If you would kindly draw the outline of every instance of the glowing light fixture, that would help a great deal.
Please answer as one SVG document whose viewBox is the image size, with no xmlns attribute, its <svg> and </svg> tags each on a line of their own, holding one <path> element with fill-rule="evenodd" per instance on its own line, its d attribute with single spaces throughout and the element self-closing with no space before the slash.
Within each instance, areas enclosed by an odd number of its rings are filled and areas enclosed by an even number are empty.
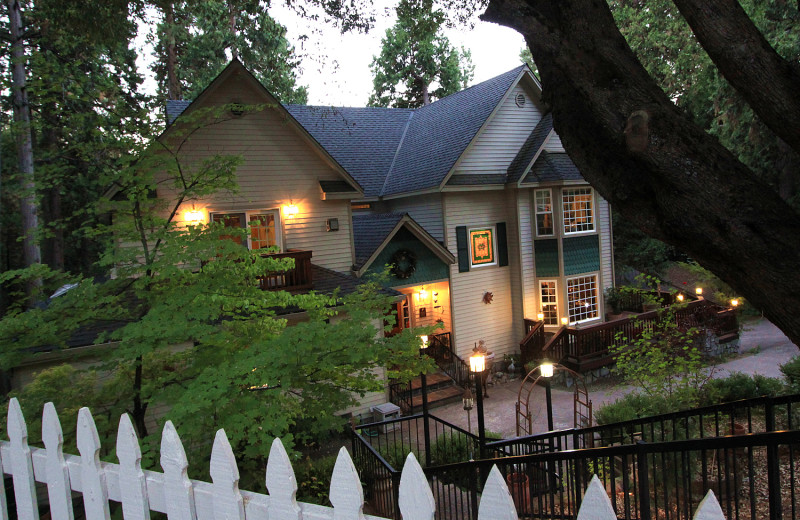
<svg viewBox="0 0 800 520">
<path fill-rule="evenodd" d="M 684 300 L 684 296 L 683 294 L 679 294 L 677 295 L 677 299 L 679 302 L 683 302 Z"/>
<path fill-rule="evenodd" d="M 702 287 L 697 287 L 695 290 L 695 291 L 697 295 L 701 295 L 703 294 L 703 290 Z"/>
<path fill-rule="evenodd" d="M 547 378 L 551 378 L 554 374 L 554 364 L 544 359 L 539 367 L 541 376 Z"/>
<path fill-rule="evenodd" d="M 291 204 L 283 206 L 283 211 L 285 216 L 289 218 L 291 218 L 297 215 L 299 211 L 298 207 L 294 204 Z"/>
<path fill-rule="evenodd" d="M 544 314 L 540 312 L 540 313 L 537 314 L 537 320 L 539 321 L 543 321 L 544 319 Z"/>
<path fill-rule="evenodd" d="M 482 373 L 485 369 L 485 358 L 484 354 L 480 353 L 476 353 L 469 357 L 470 365 L 470 371 L 474 373 Z"/>
<path fill-rule="evenodd" d="M 420 335 L 421 345 L 420 349 L 426 349 L 428 346 L 428 339 L 429 339 L 427 335 L 422 335 L 421 337 Z"/>
<path fill-rule="evenodd" d="M 185 221 L 192 223 L 199 223 L 204 221 L 204 216 L 203 212 L 195 209 L 185 212 Z"/>
<path fill-rule="evenodd" d="M 569 324 L 569 320 L 567 317 L 563 317 L 562 316 L 561 321 L 562 326 L 566 326 Z"/>
<path fill-rule="evenodd" d="M 731 306 L 733 307 L 737 307 L 739 304 L 739 300 L 737 299 L 732 299 L 730 302 Z"/>
</svg>

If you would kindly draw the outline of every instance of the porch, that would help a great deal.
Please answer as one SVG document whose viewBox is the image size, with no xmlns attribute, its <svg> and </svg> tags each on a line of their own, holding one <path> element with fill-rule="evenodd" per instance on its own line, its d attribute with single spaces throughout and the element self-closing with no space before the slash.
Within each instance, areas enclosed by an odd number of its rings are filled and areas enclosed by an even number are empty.
<svg viewBox="0 0 800 520">
<path fill-rule="evenodd" d="M 290 258 L 294 260 L 294 267 L 284 271 L 267 272 L 263 277 L 258 278 L 261 290 L 280 290 L 293 292 L 298 291 L 310 290 L 314 288 L 314 283 L 311 259 L 313 251 L 307 250 L 290 249 L 285 252 L 260 256 L 278 259 L 283 259 Z"/>
</svg>

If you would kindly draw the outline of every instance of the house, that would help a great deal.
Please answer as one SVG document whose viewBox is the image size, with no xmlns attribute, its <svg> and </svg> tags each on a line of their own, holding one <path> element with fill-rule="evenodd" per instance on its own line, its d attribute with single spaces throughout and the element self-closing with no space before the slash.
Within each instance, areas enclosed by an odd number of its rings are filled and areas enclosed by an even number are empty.
<svg viewBox="0 0 800 520">
<path fill-rule="evenodd" d="M 518 351 L 527 320 L 541 320 L 549 331 L 601 322 L 605 313 L 602 292 L 613 285 L 612 233 L 609 206 L 580 175 L 553 129 L 552 115 L 541 101 L 541 85 L 525 65 L 418 109 L 359 108 L 282 105 L 238 62 L 234 60 L 194 102 L 169 102 L 169 121 L 198 107 L 220 105 L 261 105 L 269 108 L 239 115 L 193 134 L 191 146 L 200 153 L 240 154 L 245 160 L 237 171 L 241 192 L 234 196 L 222 193 L 185 205 L 185 220 L 219 221 L 232 226 L 252 226 L 247 247 L 278 246 L 284 255 L 293 256 L 305 275 L 293 277 L 294 286 L 278 279 L 266 287 L 304 290 L 317 287 L 321 277 L 352 280 L 391 265 L 391 287 L 399 293 L 395 330 L 439 323 L 459 356 L 465 359 L 480 340 L 498 357 Z"/>
</svg>

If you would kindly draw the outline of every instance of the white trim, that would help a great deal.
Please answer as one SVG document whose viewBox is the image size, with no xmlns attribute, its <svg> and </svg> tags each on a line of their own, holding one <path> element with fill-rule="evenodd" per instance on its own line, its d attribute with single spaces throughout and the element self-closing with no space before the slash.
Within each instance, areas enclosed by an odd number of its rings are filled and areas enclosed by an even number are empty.
<svg viewBox="0 0 800 520">
<path fill-rule="evenodd" d="M 483 267 L 496 266 L 498 265 L 497 250 L 497 241 L 496 226 L 492 225 L 488 225 L 486 226 L 478 226 L 467 228 L 468 252 L 469 250 L 470 269 Z M 489 230 L 490 228 L 492 235 L 492 244 L 494 261 L 490 263 L 472 264 L 473 257 L 471 233 L 476 230 Z"/>
<path fill-rule="evenodd" d="M 559 311 L 560 307 L 558 293 L 558 278 L 549 278 L 547 279 L 537 279 L 537 288 L 539 304 L 539 312 L 544 314 L 544 307 L 545 307 L 542 296 L 542 283 L 549 283 L 551 282 L 555 284 L 554 289 L 555 290 L 554 295 L 555 300 L 556 316 L 555 318 L 556 322 L 549 324 L 545 322 L 545 326 L 560 326 L 560 318 Z M 552 304 L 547 305 L 552 307 Z"/>
<path fill-rule="evenodd" d="M 213 222 L 213 215 L 245 214 L 245 229 L 250 228 L 250 216 L 257 215 L 274 214 L 275 218 L 275 235 L 279 252 L 284 252 L 284 244 L 283 221 L 280 208 L 274 208 L 270 209 L 231 210 L 209 210 L 208 215 L 208 222 Z M 253 250 L 252 243 L 252 237 L 249 232 L 246 237 L 248 250 Z"/>
<path fill-rule="evenodd" d="M 602 318 L 601 313 L 601 294 L 599 285 L 600 283 L 600 273 L 596 271 L 595 272 L 585 273 L 569 277 L 565 277 L 565 283 L 566 305 L 565 311 L 570 325 L 576 325 L 599 320 Z M 595 301 L 595 312 L 597 316 L 576 321 L 572 321 L 570 313 L 569 281 L 581 278 L 594 278 L 594 289 L 595 293 L 594 297 Z"/>
<path fill-rule="evenodd" d="M 555 205 L 553 195 L 553 188 L 535 188 L 533 191 L 533 226 L 535 230 L 535 236 L 538 238 L 548 238 L 556 236 L 555 211 Z M 552 232 L 549 234 L 540 234 L 538 226 L 538 214 L 548 214 L 548 212 L 544 212 L 540 213 L 538 210 L 537 192 L 546 192 L 549 194 L 551 223 L 551 228 Z"/>
<path fill-rule="evenodd" d="M 597 206 L 594 195 L 594 190 L 589 186 L 583 187 L 573 187 L 563 188 L 560 190 L 561 212 L 561 227 L 564 236 L 573 236 L 583 234 L 592 234 L 597 233 Z M 567 209 L 564 199 L 568 191 L 588 190 L 591 220 L 591 229 L 582 229 L 578 231 L 567 231 L 566 214 Z"/>
</svg>

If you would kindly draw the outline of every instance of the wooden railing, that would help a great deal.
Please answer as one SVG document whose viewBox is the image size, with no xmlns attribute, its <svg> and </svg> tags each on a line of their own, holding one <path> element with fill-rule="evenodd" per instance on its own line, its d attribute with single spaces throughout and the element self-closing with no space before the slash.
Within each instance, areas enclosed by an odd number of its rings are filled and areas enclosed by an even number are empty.
<svg viewBox="0 0 800 520">
<path fill-rule="evenodd" d="M 537 359 L 541 359 L 541 353 L 546 341 L 546 337 L 544 329 L 544 322 L 535 320 L 524 319 L 526 335 L 524 339 L 520 342 L 520 354 L 521 361 L 523 368 L 528 363 Z"/>
<path fill-rule="evenodd" d="M 313 288 L 313 277 L 311 265 L 312 251 L 296 250 L 289 249 L 287 252 L 268 255 L 263 255 L 276 259 L 293 258 L 295 264 L 294 268 L 284 271 L 269 272 L 264 276 L 259 278 L 259 282 L 261 290 L 278 290 L 293 291 L 308 290 Z"/>
<path fill-rule="evenodd" d="M 576 329 L 561 327 L 547 342 L 534 340 L 530 331 L 521 345 L 522 356 L 525 362 L 547 358 L 565 365 L 578 372 L 583 372 L 611 364 L 613 360 L 608 348 L 618 342 L 634 338 L 651 329 L 658 320 L 662 319 L 662 311 L 651 311 L 638 315 Z M 738 321 L 734 310 L 721 308 L 707 300 L 702 299 L 687 303 L 684 307 L 676 311 L 675 318 L 682 328 L 703 327 L 713 331 L 720 338 L 738 333 Z"/>
</svg>

